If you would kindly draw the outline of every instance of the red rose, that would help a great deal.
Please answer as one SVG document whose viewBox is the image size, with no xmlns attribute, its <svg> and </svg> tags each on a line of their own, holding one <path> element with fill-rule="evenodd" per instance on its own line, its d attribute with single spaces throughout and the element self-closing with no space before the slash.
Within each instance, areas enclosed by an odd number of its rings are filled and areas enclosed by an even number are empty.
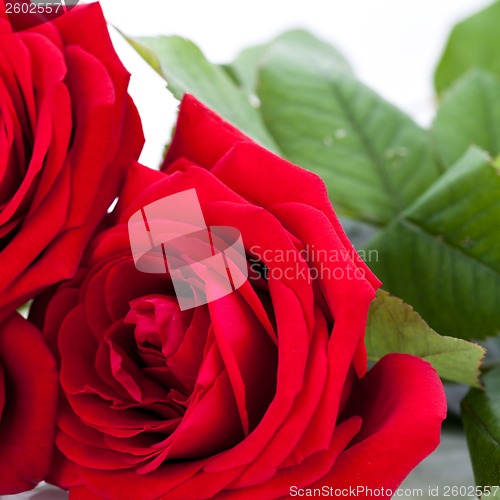
<svg viewBox="0 0 500 500">
<path fill-rule="evenodd" d="M 34 326 L 15 313 L 0 324 L 0 495 L 17 493 L 31 489 L 49 473 L 52 455 L 58 386 L 58 376 L 55 362 L 40 333 Z"/>
<path fill-rule="evenodd" d="M 73 276 L 88 240 L 117 195 L 128 166 L 138 158 L 143 142 L 141 127 L 137 112 L 127 92 L 129 75 L 119 60 L 112 46 L 99 4 L 75 8 L 57 20 L 20 33 L 13 34 L 7 21 L 0 17 L 0 317 L 4 317 L 17 306 L 29 299 L 46 286 Z"/>
<path fill-rule="evenodd" d="M 446 408 L 442 385 L 429 363 L 407 355 L 389 355 L 368 372 L 363 338 L 369 306 L 379 283 L 353 250 L 330 205 L 323 182 L 316 175 L 290 164 L 255 144 L 188 95 L 182 103 L 176 131 L 162 173 L 137 165 L 131 170 L 108 229 L 96 237 L 77 277 L 36 302 L 33 316 L 60 357 L 62 389 L 66 399 L 58 418 L 56 444 L 60 453 L 52 474 L 54 482 L 72 491 L 72 498 L 147 499 L 255 498 L 268 500 L 288 496 L 292 488 L 358 486 L 396 488 L 414 466 L 436 447 Z M 251 265 L 249 280 L 235 292 L 201 307 L 180 311 L 169 278 L 164 274 L 146 274 L 136 270 L 129 244 L 127 224 L 133 214 L 154 201 L 195 187 L 208 226 L 231 226 L 240 230 Z"/>
</svg>

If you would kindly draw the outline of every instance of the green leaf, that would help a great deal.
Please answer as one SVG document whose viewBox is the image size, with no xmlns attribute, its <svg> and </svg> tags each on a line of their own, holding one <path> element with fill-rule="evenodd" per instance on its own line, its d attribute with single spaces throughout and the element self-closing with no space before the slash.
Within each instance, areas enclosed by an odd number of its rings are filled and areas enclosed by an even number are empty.
<svg viewBox="0 0 500 500">
<path fill-rule="evenodd" d="M 484 69 L 500 77 L 500 58 L 498 54 L 500 43 L 500 2 L 497 1 L 485 9 L 459 23 L 453 28 L 435 74 L 435 87 L 440 94 L 471 68 L 476 67 Z"/>
<path fill-rule="evenodd" d="M 367 247 L 378 251 L 378 260 L 371 263 L 371 267 L 383 282 L 386 289 L 410 303 L 438 333 L 455 337 L 481 339 L 499 333 L 500 327 L 500 169 L 498 164 L 492 162 L 487 154 L 472 148 L 454 167 L 449 170 L 409 208 L 377 236 Z"/>
<path fill-rule="evenodd" d="M 391 295 L 384 291 L 379 291 L 376 298 L 372 303 L 368 320 L 365 340 L 369 359 L 376 362 L 387 354 L 396 352 L 415 355 L 431 363 L 441 377 L 449 381 L 480 387 L 479 379 L 480 371 L 479 367 L 486 351 L 480 346 L 459 339 L 440 336 L 426 324 L 424 320 L 408 305 L 398 298 Z"/>
<path fill-rule="evenodd" d="M 256 90 L 258 76 L 258 72 L 262 59 L 269 48 L 269 44 L 265 44 L 247 48 L 240 52 L 237 57 L 232 63 L 228 65 L 237 82 L 243 87 L 248 94 L 255 94 Z"/>
<path fill-rule="evenodd" d="M 276 42 L 266 54 L 259 76 L 258 94 L 265 123 L 286 157 L 293 162 L 317 173 L 325 180 L 334 204 L 345 215 L 383 226 L 414 201 L 440 174 L 431 154 L 428 135 L 409 118 L 358 81 L 324 48 L 295 39 Z"/>
<path fill-rule="evenodd" d="M 268 52 L 273 50 L 274 46 L 281 44 L 293 45 L 295 49 L 303 52 L 305 57 L 311 52 L 322 55 L 323 60 L 326 61 L 332 71 L 337 71 L 352 74 L 352 69 L 347 61 L 338 50 L 306 31 L 301 29 L 295 29 L 286 32 L 280 35 L 269 43 L 263 44 L 245 49 L 238 55 L 234 62 L 230 65 L 240 84 L 246 89 L 249 94 L 255 94 L 257 87 L 260 67 L 264 64 Z"/>
<path fill-rule="evenodd" d="M 163 76 L 160 62 L 154 51 L 149 48 L 145 45 L 140 44 L 132 38 L 128 37 L 115 27 L 123 37 L 136 51 L 156 72 L 162 76 Z"/>
<path fill-rule="evenodd" d="M 432 128 L 432 132 L 437 149 L 444 163 L 448 166 L 452 165 L 473 145 L 481 148 L 494 156 L 500 154 L 500 79 L 481 70 L 471 70 L 445 93 Z"/>
<path fill-rule="evenodd" d="M 469 392 L 462 404 L 462 416 L 472 461 L 476 483 L 481 486 L 500 486 L 500 365 L 486 373 L 483 377 L 483 382 L 485 386 L 485 392 L 474 388 Z M 500 490 L 496 490 L 496 496 L 489 496 L 493 498 L 500 498 Z M 482 498 L 490 498 L 485 494 Z"/>
<path fill-rule="evenodd" d="M 251 104 L 247 95 L 232 80 L 222 68 L 209 62 L 197 46 L 188 40 L 177 36 L 159 36 L 161 37 L 127 39 L 131 44 L 146 61 L 166 79 L 169 89 L 176 98 L 181 99 L 185 93 L 190 93 L 245 133 L 265 147 L 277 151 L 277 146 L 263 124 L 262 119 L 257 109 Z"/>
</svg>

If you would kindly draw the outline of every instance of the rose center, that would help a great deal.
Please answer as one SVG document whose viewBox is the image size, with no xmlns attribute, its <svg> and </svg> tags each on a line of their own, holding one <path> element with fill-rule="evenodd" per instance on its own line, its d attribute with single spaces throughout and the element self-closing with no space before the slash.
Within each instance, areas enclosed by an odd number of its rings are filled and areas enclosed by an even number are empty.
<svg viewBox="0 0 500 500">
<path fill-rule="evenodd" d="M 143 373 L 169 392 L 169 396 L 175 403 L 186 407 L 190 396 L 193 391 L 201 360 L 201 352 L 197 362 L 190 344 L 189 333 L 194 311 L 180 311 L 176 299 L 172 297 L 159 295 L 153 295 L 139 298 L 133 301 L 125 322 L 134 326 L 134 338 Z"/>
</svg>

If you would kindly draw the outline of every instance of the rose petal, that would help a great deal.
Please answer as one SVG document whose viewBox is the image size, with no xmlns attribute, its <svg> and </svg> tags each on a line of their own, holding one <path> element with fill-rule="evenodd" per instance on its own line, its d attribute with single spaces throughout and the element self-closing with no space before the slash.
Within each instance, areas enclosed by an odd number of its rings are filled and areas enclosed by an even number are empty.
<svg viewBox="0 0 500 500">
<path fill-rule="evenodd" d="M 328 363 L 326 352 L 329 335 L 324 319 L 317 309 L 315 329 L 311 342 L 303 386 L 294 403 L 293 407 L 283 424 L 270 439 L 256 461 L 250 464 L 243 474 L 232 485 L 239 488 L 249 486 L 268 479 L 274 476 L 277 470 L 289 456 L 293 455 L 297 463 L 301 463 L 307 456 L 299 445 L 302 437 L 309 427 L 318 427 L 313 417 L 317 411 L 322 397 L 329 398 L 329 393 L 325 391 Z"/>
<path fill-rule="evenodd" d="M 414 467 L 435 449 L 439 443 L 441 424 L 446 415 L 446 401 L 444 390 L 437 374 L 430 364 L 416 357 L 400 354 L 392 354 L 385 357 L 375 365 L 353 390 L 351 413 L 360 415 L 363 419 L 363 425 L 352 446 L 340 456 L 331 472 L 323 477 L 312 487 L 327 484 L 340 488 L 355 484 L 360 484 L 374 489 L 382 487 L 395 490 Z M 361 472 L 359 467 L 360 463 L 364 464 Z"/>
<path fill-rule="evenodd" d="M 18 189 L 7 205 L 0 213 L 0 224 L 10 219 L 27 203 L 26 197 L 28 192 L 34 190 L 35 178 L 39 176 L 52 140 L 54 107 L 57 110 L 61 109 L 61 104 L 58 104 L 56 98 L 62 99 L 66 96 L 63 90 L 57 91 L 58 86 L 62 87 L 62 82 L 66 73 L 66 65 L 61 53 L 54 45 L 45 38 L 36 33 L 25 34 L 23 40 L 31 56 L 33 76 L 33 84 L 37 92 L 36 102 L 37 106 L 37 122 L 35 131 L 33 149 L 27 171 Z M 61 126 L 68 142 L 70 130 L 64 128 L 70 121 L 61 113 Z M 67 100 L 63 101 L 63 107 L 68 113 Z"/>
<path fill-rule="evenodd" d="M 19 315 L 13 314 L 0 326 L 0 363 L 3 367 L 6 377 L 6 401 L 0 423 L 0 494 L 12 494 L 31 489 L 46 476 L 49 470 L 52 453 L 58 386 L 58 379 L 55 363 L 38 330 Z"/>
<path fill-rule="evenodd" d="M 353 417 L 338 426 L 327 449 L 319 451 L 296 466 L 280 469 L 273 478 L 263 483 L 256 481 L 255 486 L 238 490 L 229 488 L 220 494 L 221 499 L 229 499 L 264 498 L 268 499 L 289 498 L 292 484 L 299 487 L 307 486 L 331 470 L 335 462 L 361 427 L 361 418 Z"/>
<path fill-rule="evenodd" d="M 340 224 L 329 201 L 324 182 L 316 175 L 288 162 L 259 146 L 211 110 L 187 93 L 181 103 L 176 131 L 161 170 L 167 171 L 177 159 L 184 158 L 210 170 L 226 184 L 240 194 L 254 202 L 268 208 L 273 204 L 291 200 L 306 203 L 317 208 L 327 215 L 344 245 L 355 257 L 357 265 L 365 270 L 369 280 L 375 287 L 380 286 L 380 282 L 356 253 Z M 279 189 L 269 189 L 269 186 L 279 186 Z"/>
<path fill-rule="evenodd" d="M 101 471 L 94 469 L 79 467 L 79 473 L 84 483 L 96 493 L 105 498 L 134 498 L 134 500 L 153 500 L 169 493 L 172 489 L 188 480 L 202 468 L 207 460 L 198 460 L 191 462 L 170 463 L 150 472 L 146 475 L 140 475 L 133 471 Z"/>
<path fill-rule="evenodd" d="M 69 498 L 72 500 L 103 500 L 103 497 L 95 494 L 88 488 L 81 486 L 71 488 Z"/>
<path fill-rule="evenodd" d="M 6 400 L 6 384 L 4 368 L 0 362 L 0 423 L 3 412 Z"/>
<path fill-rule="evenodd" d="M 247 137 L 202 104 L 191 95 L 186 94 L 181 102 L 175 134 L 166 156 L 164 163 L 161 170 L 165 172 L 176 159 L 185 158 L 202 167 L 209 169 L 238 141 L 251 141 Z"/>
<path fill-rule="evenodd" d="M 47 478 L 47 482 L 51 483 L 64 489 L 68 489 L 80 485 L 81 481 L 78 472 L 77 466 L 69 460 L 55 447 L 53 457 L 51 470 L 49 475 Z"/>
<path fill-rule="evenodd" d="M 129 74 L 118 57 L 111 41 L 103 12 L 100 3 L 96 2 L 88 5 L 81 5 L 55 20 L 53 23 L 64 41 L 65 45 L 81 47 L 84 51 L 101 61 L 108 70 L 113 80 L 117 95 L 120 101 L 124 98 L 128 84 L 129 78 Z M 92 27 L 92 29 L 75 29 L 76 26 L 80 26 Z"/>
</svg>

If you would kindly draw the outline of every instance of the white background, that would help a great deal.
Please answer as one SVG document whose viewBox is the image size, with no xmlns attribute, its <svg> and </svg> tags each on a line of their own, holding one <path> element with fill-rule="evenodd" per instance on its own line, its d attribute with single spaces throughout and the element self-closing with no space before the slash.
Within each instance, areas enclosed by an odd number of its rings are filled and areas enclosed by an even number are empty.
<svg viewBox="0 0 500 500">
<path fill-rule="evenodd" d="M 297 27 L 306 28 L 336 45 L 348 58 L 360 78 L 389 100 L 402 108 L 424 125 L 431 121 L 434 107 L 434 94 L 432 88 L 432 73 L 451 27 L 460 19 L 488 4 L 488 0 L 330 0 L 255 0 L 251 2 L 228 0 L 102 0 L 101 4 L 110 23 L 129 35 L 177 34 L 189 38 L 198 44 L 213 62 L 228 62 L 244 47 L 266 41 L 285 30 Z M 141 161 L 152 168 L 157 166 L 175 118 L 176 102 L 168 93 L 162 80 L 114 32 L 113 39 L 120 55 L 132 75 L 131 91 L 141 114 L 147 140 Z M 428 484 L 472 485 L 473 481 L 464 440 L 460 435 L 447 435 L 441 448 L 417 469 L 406 483 L 407 487 L 423 487 L 426 493 Z M 53 490 L 39 490 L 19 497 L 55 500 L 62 497 Z M 81 25 L 81 30 L 93 28 Z"/>
</svg>

